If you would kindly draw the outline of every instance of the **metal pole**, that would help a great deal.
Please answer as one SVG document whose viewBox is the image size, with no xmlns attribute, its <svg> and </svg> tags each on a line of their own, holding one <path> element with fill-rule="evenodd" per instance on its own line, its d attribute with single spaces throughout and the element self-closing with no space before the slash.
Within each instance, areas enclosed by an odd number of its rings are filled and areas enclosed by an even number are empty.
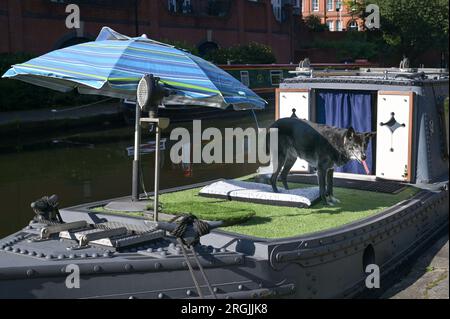
<svg viewBox="0 0 450 319">
<path fill-rule="evenodd" d="M 160 168 L 160 130 L 159 123 L 156 123 L 155 128 L 156 135 L 155 140 L 155 169 L 154 190 L 154 221 L 156 222 L 158 221 L 159 201 L 159 190 Z"/>
<path fill-rule="evenodd" d="M 135 24 L 135 29 L 136 37 L 139 37 L 139 5 L 138 1 L 140 0 L 135 0 L 134 3 Z"/>
<path fill-rule="evenodd" d="M 140 125 L 141 111 L 139 106 L 136 102 L 135 131 L 134 156 L 133 166 L 132 183 L 132 201 L 139 201 L 140 192 L 139 187 L 139 168 L 140 156 L 141 134 L 141 127 Z"/>
</svg>

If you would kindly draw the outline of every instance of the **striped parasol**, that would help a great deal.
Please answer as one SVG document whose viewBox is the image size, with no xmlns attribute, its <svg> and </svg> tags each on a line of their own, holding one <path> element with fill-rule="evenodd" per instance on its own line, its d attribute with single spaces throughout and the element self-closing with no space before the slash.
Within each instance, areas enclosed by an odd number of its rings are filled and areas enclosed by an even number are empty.
<svg viewBox="0 0 450 319">
<path fill-rule="evenodd" d="M 180 49 L 149 39 L 144 36 L 131 38 L 118 33 L 109 28 L 104 27 L 95 41 L 76 45 L 51 52 L 21 64 L 14 65 L 2 76 L 6 78 L 13 78 L 26 82 L 64 92 L 76 90 L 83 94 L 94 94 L 135 100 L 137 85 L 144 74 L 151 74 L 160 78 L 161 83 L 173 93 L 164 99 L 163 103 L 167 105 L 196 105 L 225 108 L 232 104 L 236 110 L 247 109 L 263 109 L 267 103 L 243 84 L 221 69 L 211 63 Z"/>
</svg>

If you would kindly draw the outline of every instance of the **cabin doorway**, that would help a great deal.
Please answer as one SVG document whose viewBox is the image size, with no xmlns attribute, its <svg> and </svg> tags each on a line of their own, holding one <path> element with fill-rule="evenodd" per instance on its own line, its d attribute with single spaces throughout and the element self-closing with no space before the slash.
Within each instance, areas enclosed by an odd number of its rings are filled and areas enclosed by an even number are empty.
<svg viewBox="0 0 450 319">
<path fill-rule="evenodd" d="M 377 130 L 377 91 L 336 90 L 317 90 L 315 95 L 316 105 L 316 123 L 323 124 L 341 128 L 347 128 L 351 126 L 358 132 L 373 132 Z M 337 167 L 334 171 L 342 173 L 362 175 L 366 175 L 363 165 L 356 161 L 352 161 L 341 167 Z M 376 169 L 376 139 L 372 139 L 369 145 L 366 153 L 367 157 L 366 161 L 370 171 L 370 175 L 375 175 Z"/>
</svg>

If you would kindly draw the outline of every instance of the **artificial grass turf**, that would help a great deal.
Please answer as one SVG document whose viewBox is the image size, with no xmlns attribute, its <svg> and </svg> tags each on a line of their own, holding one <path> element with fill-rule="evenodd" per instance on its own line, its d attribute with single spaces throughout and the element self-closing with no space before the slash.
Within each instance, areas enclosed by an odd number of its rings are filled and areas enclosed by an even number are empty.
<svg viewBox="0 0 450 319">
<path fill-rule="evenodd" d="M 204 220 L 224 220 L 228 225 L 233 224 L 232 226 L 224 227 L 224 230 L 241 234 L 265 238 L 278 238 L 291 237 L 337 227 L 361 219 L 369 217 L 393 205 L 414 195 L 417 191 L 412 188 L 408 188 L 397 194 L 388 194 L 341 188 L 335 188 L 335 196 L 341 200 L 341 204 L 331 207 L 318 203 L 309 208 L 299 208 L 283 207 L 233 201 L 198 196 L 200 188 L 196 188 L 178 192 L 162 194 L 160 200 L 164 213 L 177 215 L 184 213 L 191 213 Z M 291 184 L 291 188 L 306 187 L 299 184 Z M 236 224 L 239 220 L 243 223 Z"/>
</svg>

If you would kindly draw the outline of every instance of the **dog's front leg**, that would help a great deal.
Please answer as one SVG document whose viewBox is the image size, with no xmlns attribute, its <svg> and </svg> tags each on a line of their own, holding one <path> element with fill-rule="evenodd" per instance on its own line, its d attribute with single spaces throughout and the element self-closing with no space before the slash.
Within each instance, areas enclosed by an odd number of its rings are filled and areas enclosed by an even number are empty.
<svg viewBox="0 0 450 319">
<path fill-rule="evenodd" d="M 319 168 L 317 171 L 318 181 L 320 192 L 320 197 L 324 205 L 334 205 L 328 200 L 327 196 L 326 185 L 326 170 L 322 169 Z"/>
<path fill-rule="evenodd" d="M 336 198 L 334 197 L 333 188 L 333 179 L 334 169 L 332 168 L 327 170 L 326 186 L 327 188 L 328 201 L 330 201 L 334 204 L 340 203 L 340 201 Z"/>
</svg>

